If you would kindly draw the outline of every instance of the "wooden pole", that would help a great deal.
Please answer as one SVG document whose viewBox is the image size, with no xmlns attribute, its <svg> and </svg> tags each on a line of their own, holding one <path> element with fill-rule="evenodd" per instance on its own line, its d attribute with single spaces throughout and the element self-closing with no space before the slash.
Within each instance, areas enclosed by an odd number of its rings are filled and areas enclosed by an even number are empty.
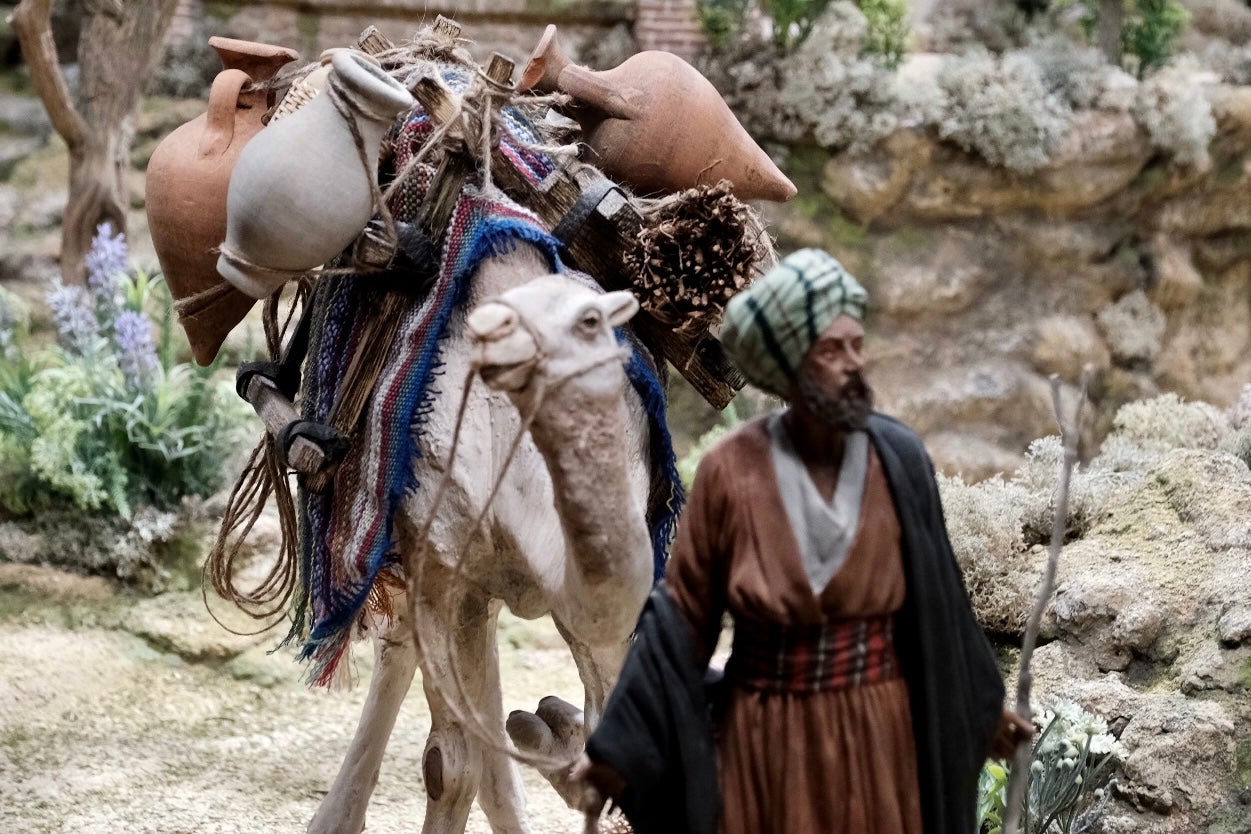
<svg viewBox="0 0 1251 834">
<path fill-rule="evenodd" d="M 246 397 L 264 423 L 268 432 L 276 438 L 288 424 L 302 419 L 291 402 L 279 391 L 270 379 L 255 374 L 247 385 Z M 310 475 L 319 472 L 325 464 L 326 456 L 323 450 L 314 443 L 302 437 L 297 437 L 292 444 L 287 457 L 291 468 L 299 472 Z"/>
<path fill-rule="evenodd" d="M 1089 367 L 1083 370 L 1079 394 L 1071 422 L 1065 419 L 1062 408 L 1059 377 L 1053 374 L 1050 378 L 1053 406 L 1060 429 L 1064 452 L 1048 559 L 1043 579 L 1027 624 L 1022 650 L 1015 711 L 1026 721 L 1032 721 L 1031 701 L 1032 683 L 1031 661 L 1043 617 L 1054 590 L 1059 557 L 1063 547 L 1067 521 L 1069 491 L 1073 470 L 1078 457 L 1081 417 L 1092 373 Z M 1023 802 L 1028 784 L 1031 764 L 1032 738 L 1024 738 L 1018 744 L 1012 763 L 1006 799 L 1005 816 L 1002 834 L 1016 834 L 1020 825 Z"/>
</svg>

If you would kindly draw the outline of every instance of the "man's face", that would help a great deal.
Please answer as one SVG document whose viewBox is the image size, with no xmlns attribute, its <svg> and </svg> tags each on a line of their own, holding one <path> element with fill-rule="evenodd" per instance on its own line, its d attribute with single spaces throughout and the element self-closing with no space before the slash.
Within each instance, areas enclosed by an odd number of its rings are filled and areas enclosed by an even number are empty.
<svg viewBox="0 0 1251 834">
<path fill-rule="evenodd" d="M 863 378 L 864 359 L 863 354 L 864 329 L 860 322 L 850 316 L 841 315 L 832 322 L 807 351 L 798 370 L 796 382 L 797 393 L 809 410 L 833 427 L 845 431 L 865 429 L 872 408 L 873 393 Z"/>
</svg>

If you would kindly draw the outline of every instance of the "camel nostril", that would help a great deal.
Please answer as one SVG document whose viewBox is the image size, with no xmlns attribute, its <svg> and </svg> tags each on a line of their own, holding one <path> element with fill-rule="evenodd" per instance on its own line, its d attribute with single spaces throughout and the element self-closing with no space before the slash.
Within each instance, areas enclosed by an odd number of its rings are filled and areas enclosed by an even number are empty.
<svg viewBox="0 0 1251 834">
<path fill-rule="evenodd" d="M 517 317 L 515 312 L 502 304 L 488 303 L 480 306 L 471 313 L 467 320 L 467 325 L 472 334 L 481 341 L 497 341 L 506 337 L 515 331 L 517 326 Z"/>
</svg>

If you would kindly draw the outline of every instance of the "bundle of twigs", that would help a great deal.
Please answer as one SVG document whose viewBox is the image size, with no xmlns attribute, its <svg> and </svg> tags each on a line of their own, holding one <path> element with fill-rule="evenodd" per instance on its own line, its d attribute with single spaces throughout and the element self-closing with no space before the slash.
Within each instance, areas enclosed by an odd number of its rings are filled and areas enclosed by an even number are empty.
<svg viewBox="0 0 1251 834">
<path fill-rule="evenodd" d="M 643 226 L 638 235 L 638 247 L 624 253 L 642 308 L 661 321 L 686 334 L 703 333 L 718 320 L 728 300 L 751 283 L 772 254 L 772 245 L 753 210 L 731 193 L 731 183 L 724 180 L 715 185 L 696 187 L 643 205 Z"/>
</svg>

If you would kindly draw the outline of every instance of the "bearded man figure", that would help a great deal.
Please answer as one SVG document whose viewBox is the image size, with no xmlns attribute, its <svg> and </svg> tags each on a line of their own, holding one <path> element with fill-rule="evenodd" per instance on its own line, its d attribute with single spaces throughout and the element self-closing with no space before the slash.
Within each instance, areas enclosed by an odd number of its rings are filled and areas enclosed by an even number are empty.
<svg viewBox="0 0 1251 834">
<path fill-rule="evenodd" d="M 590 805 L 614 795 L 639 834 L 662 831 L 734 834 L 966 834 L 974 830 L 977 775 L 989 753 L 1005 758 L 1034 728 L 1003 707 L 1004 689 L 991 649 L 974 616 L 946 531 L 933 466 L 919 438 L 901 422 L 872 410 L 873 394 L 864 379 L 863 339 L 867 292 L 826 252 L 810 249 L 796 252 L 729 304 L 721 339 L 750 382 L 785 399 L 788 407 L 742 426 L 709 451 L 701 463 L 664 581 L 649 599 L 629 658 L 604 715 L 573 775 L 587 780 Z M 733 644 L 713 722 L 709 720 L 703 681 L 726 611 L 734 618 Z"/>
</svg>

